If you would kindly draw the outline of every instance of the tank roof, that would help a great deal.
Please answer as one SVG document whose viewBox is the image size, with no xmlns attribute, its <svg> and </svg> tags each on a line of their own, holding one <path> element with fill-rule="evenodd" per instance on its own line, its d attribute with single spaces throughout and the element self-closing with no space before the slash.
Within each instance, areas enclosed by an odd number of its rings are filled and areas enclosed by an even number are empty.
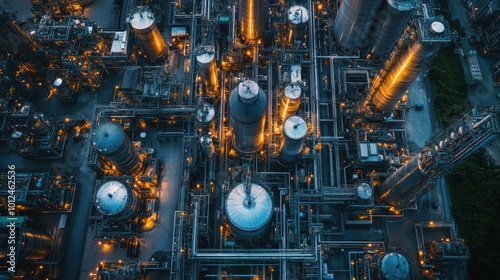
<svg viewBox="0 0 500 280">
<path fill-rule="evenodd" d="M 264 226 L 271 217 L 273 205 L 271 197 L 267 191 L 261 186 L 251 182 L 251 189 L 248 195 L 245 190 L 245 184 L 241 183 L 232 189 L 229 194 L 226 203 L 227 216 L 233 225 L 243 230 L 251 231 L 256 230 Z"/>
<path fill-rule="evenodd" d="M 291 99 L 298 99 L 301 95 L 302 88 L 298 85 L 288 85 L 287 87 L 286 85 L 284 92 L 286 97 L 290 98 Z"/>
<path fill-rule="evenodd" d="M 284 124 L 284 131 L 286 136 L 292 139 L 299 139 L 304 138 L 306 134 L 308 129 L 306 122 L 300 117 L 296 116 L 292 116 L 287 119 Z"/>
<path fill-rule="evenodd" d="M 128 20 L 132 28 L 140 30 L 148 28 L 155 23 L 155 20 L 154 15 L 149 9 L 140 7 L 137 7 L 137 8 L 132 15 Z"/>
<path fill-rule="evenodd" d="M 206 52 L 196 56 L 197 61 L 201 63 L 208 63 L 212 61 L 214 59 L 215 55 L 215 54 L 210 52 Z"/>
<path fill-rule="evenodd" d="M 295 5 L 295 6 L 290 7 L 288 11 L 288 20 L 295 24 L 306 23 L 309 19 L 309 14 L 308 10 L 304 7 L 299 5 Z"/>
<path fill-rule="evenodd" d="M 100 186 L 96 195 L 96 200 L 97 208 L 101 213 L 105 215 L 112 216 L 117 214 L 124 209 L 127 203 L 129 196 L 126 186 L 120 182 L 116 181 L 109 181 L 104 184 Z"/>
<path fill-rule="evenodd" d="M 404 280 L 408 278 L 409 272 L 409 265 L 405 257 L 400 254 L 396 253 L 388 253 L 382 258 L 381 263 L 381 269 L 383 276 L 388 280 Z"/>
<path fill-rule="evenodd" d="M 120 147 L 124 140 L 124 137 L 126 137 L 125 133 L 122 127 L 115 123 L 111 122 L 107 122 L 99 125 L 96 129 L 93 134 L 92 143 L 96 150 L 102 153 L 110 153 L 116 151 Z"/>
<path fill-rule="evenodd" d="M 196 111 L 196 117 L 199 122 L 207 123 L 208 122 L 212 121 L 215 115 L 215 109 L 213 105 L 209 103 L 204 103 L 198 107 Z"/>
<path fill-rule="evenodd" d="M 361 183 L 357 188 L 357 193 L 359 198 L 364 199 L 368 199 L 371 197 L 372 193 L 372 189 L 369 184 L 365 183 Z"/>
<path fill-rule="evenodd" d="M 259 87 L 257 83 L 255 81 L 251 80 L 247 80 L 240 82 L 238 86 L 238 94 L 243 103 L 249 103 L 254 101 L 254 100 L 258 98 L 259 92 Z"/>
</svg>

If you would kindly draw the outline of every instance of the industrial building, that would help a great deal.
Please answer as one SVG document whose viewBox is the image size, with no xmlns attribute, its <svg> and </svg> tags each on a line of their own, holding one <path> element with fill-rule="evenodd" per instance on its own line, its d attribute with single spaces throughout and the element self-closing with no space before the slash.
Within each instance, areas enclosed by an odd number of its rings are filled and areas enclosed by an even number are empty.
<svg viewBox="0 0 500 280">
<path fill-rule="evenodd" d="M 446 213 L 449 206 L 434 187 L 442 174 L 498 137 L 500 130 L 498 107 L 477 107 L 446 127 L 434 131 L 424 145 L 410 149 L 411 136 L 405 128 L 417 105 L 411 98 L 414 84 L 422 81 L 425 70 L 441 47 L 452 44 L 452 31 L 449 24 L 430 1 L 389 0 L 359 1 L 294 1 L 244 0 L 115 1 L 113 26 L 104 26 L 84 16 L 102 1 L 33 1 L 33 18 L 22 24 L 4 7 L 0 15 L 0 156 L 4 165 L 0 167 L 1 259 L 8 260 L 7 240 L 10 233 L 16 236 L 15 258 L 20 272 L 9 272 L 9 264 L 1 264 L 0 279 L 141 279 L 465 279 L 469 252 Z M 9 215 L 15 216 L 15 229 L 9 233 Z M 13 189 L 17 198 L 8 199 Z"/>
</svg>

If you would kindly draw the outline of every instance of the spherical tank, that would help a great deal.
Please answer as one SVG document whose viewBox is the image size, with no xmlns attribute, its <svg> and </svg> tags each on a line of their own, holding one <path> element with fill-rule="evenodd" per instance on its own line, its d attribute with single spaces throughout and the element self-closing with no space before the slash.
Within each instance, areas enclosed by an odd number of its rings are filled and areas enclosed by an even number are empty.
<svg viewBox="0 0 500 280">
<path fill-rule="evenodd" d="M 416 155 L 406 164 L 398 169 L 379 185 L 377 189 L 380 199 L 390 205 L 398 207 L 412 200 L 416 192 L 415 187 L 420 183 L 429 178 L 429 175 L 422 169 L 419 155 Z"/>
<path fill-rule="evenodd" d="M 353 1 L 343 0 L 340 5 L 340 7 L 334 22 L 334 36 L 337 42 L 342 48 L 349 49 L 356 49 L 362 47 L 369 35 L 369 28 L 375 17 L 377 11 L 381 4 L 382 0 L 365 0 Z"/>
<path fill-rule="evenodd" d="M 206 52 L 197 56 L 196 57 L 198 69 L 198 72 L 205 86 L 213 89 L 218 88 L 219 79 L 218 81 L 218 70 L 215 59 L 215 54 Z"/>
<path fill-rule="evenodd" d="M 435 52 L 437 50 L 437 46 L 430 44 L 424 44 L 417 40 L 404 52 L 402 56 L 394 58 L 398 60 L 387 73 L 377 90 L 373 94 L 372 103 L 377 110 L 388 113 L 392 111 L 402 97 L 410 86 L 418 76 L 420 72 L 422 64 L 426 62 Z"/>
<path fill-rule="evenodd" d="M 271 221 L 273 206 L 272 200 L 270 194 L 260 185 L 252 183 L 249 192 L 247 192 L 246 183 L 241 183 L 235 187 L 230 191 L 226 200 L 226 213 L 232 233 L 238 238 L 246 240 L 254 240 L 263 237 L 268 231 Z"/>
<path fill-rule="evenodd" d="M 382 3 L 381 7 L 376 16 L 370 29 L 371 30 L 368 48 L 372 54 L 384 57 L 389 53 L 407 25 L 407 23 L 412 14 L 412 11 L 415 7 L 416 1 L 406 0 L 387 0 Z"/>
<path fill-rule="evenodd" d="M 141 201 L 139 193 L 136 191 L 131 189 L 122 183 L 117 181 L 109 181 L 100 186 L 96 194 L 95 202 L 97 210 L 100 212 L 110 220 L 119 221 L 126 221 L 132 219 L 137 216 L 140 210 Z"/>
<path fill-rule="evenodd" d="M 137 7 L 133 14 L 129 19 L 130 24 L 134 33 L 139 41 L 141 46 L 144 53 L 148 59 L 153 60 L 160 59 L 166 57 L 167 53 L 166 45 L 162 37 L 158 28 L 153 14 L 148 8 L 139 6 L 141 7 Z"/>
<path fill-rule="evenodd" d="M 279 157 L 279 162 L 284 165 L 289 165 L 295 162 L 298 158 L 303 146 L 304 139 L 307 133 L 308 128 L 306 122 L 301 118 L 297 116 L 292 116 L 287 119 L 284 124 L 284 137 L 281 146 Z"/>
<path fill-rule="evenodd" d="M 120 172 L 128 174 L 132 174 L 141 168 L 142 165 L 139 158 L 138 153 L 135 149 L 132 143 L 121 126 L 112 122 L 108 122 L 99 125 L 93 133 L 92 144 L 96 151 L 109 161 L 115 165 Z"/>
<path fill-rule="evenodd" d="M 197 108 L 196 113 L 196 115 L 198 132 L 201 134 L 206 134 L 210 133 L 214 134 L 216 129 L 215 128 L 215 109 L 213 105 L 209 103 L 203 103 Z"/>
<path fill-rule="evenodd" d="M 256 40 L 262 37 L 267 26 L 269 9 L 269 0 L 238 0 L 239 16 L 239 25 L 242 38 L 251 41 Z"/>
<path fill-rule="evenodd" d="M 293 44 L 296 42 L 303 42 L 306 36 L 309 17 L 309 11 L 303 6 L 296 5 L 289 8 L 288 13 L 288 19 L 287 23 L 288 27 L 288 34 L 286 39 L 289 44 Z"/>
<path fill-rule="evenodd" d="M 50 236 L 42 232 L 36 230 L 30 229 L 25 229 L 22 233 L 21 247 L 19 253 L 19 258 L 26 260 L 42 260 L 46 258 L 50 254 L 52 246 L 52 240 Z"/>
<path fill-rule="evenodd" d="M 34 43 L 24 32 L 12 18 L 8 11 L 2 10 L 0 13 L 0 46 L 21 57 L 28 69 L 35 72 L 41 71 L 46 64 L 42 56 L 39 55 L 35 50 Z"/>
<path fill-rule="evenodd" d="M 379 260 L 378 267 L 380 273 L 381 279 L 388 280 L 404 280 L 408 279 L 409 273 L 409 268 L 410 270 L 409 264 L 405 257 L 398 253 L 387 253 L 382 256 Z"/>
<path fill-rule="evenodd" d="M 255 81 L 249 80 L 245 80 L 238 85 L 231 93 L 229 97 L 229 125 L 232 132 L 232 141 L 235 148 L 242 153 L 251 153 L 256 151 L 261 148 L 264 142 L 265 115 L 267 106 L 267 98 L 264 92 Z"/>
<path fill-rule="evenodd" d="M 285 87 L 280 104 L 280 111 L 279 109 L 281 119 L 284 120 L 291 115 L 298 111 L 301 103 L 301 98 L 300 100 L 302 90 L 299 85 L 293 84 L 295 85 L 289 85 Z"/>
</svg>

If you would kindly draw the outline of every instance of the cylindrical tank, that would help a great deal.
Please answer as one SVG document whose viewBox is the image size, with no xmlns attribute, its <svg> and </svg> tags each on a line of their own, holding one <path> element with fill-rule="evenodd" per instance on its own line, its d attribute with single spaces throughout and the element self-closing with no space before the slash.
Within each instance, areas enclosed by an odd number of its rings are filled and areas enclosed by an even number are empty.
<svg viewBox="0 0 500 280">
<path fill-rule="evenodd" d="M 370 52 L 378 56 L 386 56 L 394 46 L 402 32 L 406 27 L 408 21 L 412 14 L 412 11 L 415 7 L 417 1 L 411 0 L 385 0 L 376 16 L 370 29 L 370 42 L 368 48 Z"/>
<path fill-rule="evenodd" d="M 238 0 L 239 16 L 239 21 L 240 33 L 242 38 L 249 41 L 253 41 L 258 39 L 262 37 L 267 26 L 269 9 L 269 0 Z"/>
<path fill-rule="evenodd" d="M 296 84 L 292 84 L 294 85 L 289 85 L 285 87 L 281 100 L 279 113 L 282 120 L 284 120 L 291 115 L 293 115 L 299 108 L 301 103 L 301 99 L 300 99 L 302 91 L 301 87 Z"/>
<path fill-rule="evenodd" d="M 398 253 L 386 253 L 377 257 L 377 266 L 376 272 L 380 279 L 387 280 L 405 280 L 409 278 L 409 274 L 410 270 L 409 264 L 405 257 Z"/>
<path fill-rule="evenodd" d="M 237 150 L 243 153 L 252 153 L 260 149 L 264 143 L 265 116 L 267 105 L 267 98 L 264 92 L 255 81 L 249 80 L 245 80 L 238 85 L 231 93 L 229 97 L 229 126 L 232 132 L 232 143 Z"/>
<path fill-rule="evenodd" d="M 379 87 L 371 89 L 370 95 L 372 95 L 371 103 L 375 109 L 389 114 L 394 108 L 410 86 L 418 76 L 420 72 L 422 64 L 426 63 L 431 56 L 435 53 L 438 47 L 433 44 L 422 43 L 420 40 L 415 40 L 410 46 L 400 57 L 394 58 L 398 60 L 389 70 L 383 79 Z"/>
<path fill-rule="evenodd" d="M 43 57 L 36 52 L 34 43 L 17 24 L 12 18 L 10 13 L 5 10 L 0 10 L 0 45 L 8 51 L 22 58 L 24 64 L 32 71 L 36 72 L 41 71 L 46 64 Z"/>
<path fill-rule="evenodd" d="M 334 36 L 337 42 L 342 48 L 349 49 L 356 49 L 363 46 L 369 35 L 369 29 L 376 15 L 376 12 L 381 4 L 382 0 L 361 0 L 355 1 L 343 0 L 340 5 L 340 7 L 334 22 Z"/>
<path fill-rule="evenodd" d="M 139 41 L 143 51 L 147 58 L 151 60 L 155 60 L 165 58 L 167 54 L 167 50 L 166 45 L 162 37 L 158 28 L 155 20 L 154 15 L 147 7 L 138 6 L 131 17 L 129 18 L 129 22 L 134 33 Z"/>
<path fill-rule="evenodd" d="M 121 126 L 112 122 L 108 122 L 99 125 L 93 133 L 92 143 L 97 152 L 109 161 L 114 164 L 121 173 L 128 174 L 133 174 L 139 170 L 142 165 L 137 151 Z"/>
<path fill-rule="evenodd" d="M 215 54 L 212 52 L 207 52 L 196 56 L 197 63 L 198 67 L 198 72 L 202 80 L 205 87 L 209 88 L 214 89 L 218 88 L 219 83 L 218 74 L 218 70 L 215 59 Z"/>
<path fill-rule="evenodd" d="M 198 132 L 202 135 L 210 133 L 215 134 L 216 130 L 215 115 L 215 109 L 213 105 L 209 103 L 203 103 L 197 108 L 196 112 L 197 126 Z"/>
<path fill-rule="evenodd" d="M 370 185 L 366 183 L 361 183 L 357 188 L 357 194 L 360 199 L 365 200 L 370 199 L 372 195 L 372 189 Z"/>
<path fill-rule="evenodd" d="M 284 135 L 280 150 L 279 159 L 279 163 L 285 165 L 289 165 L 294 163 L 298 158 L 302 149 L 305 136 L 306 136 L 308 128 L 306 122 L 301 118 L 297 116 L 292 116 L 287 119 L 284 124 Z"/>
<path fill-rule="evenodd" d="M 273 206 L 272 200 L 270 195 L 266 189 L 259 185 L 254 183 L 249 183 L 251 188 L 248 188 L 247 183 L 241 183 L 235 187 L 230 191 L 226 200 L 226 213 L 232 233 L 238 238 L 245 240 L 254 240 L 263 237 L 267 232 L 271 222 Z"/>
<path fill-rule="evenodd" d="M 203 151 L 207 158 L 213 158 L 213 157 L 215 153 L 215 146 L 214 146 L 212 138 L 207 135 L 203 135 L 205 136 L 200 137 L 200 143 L 202 147 Z"/>
<path fill-rule="evenodd" d="M 397 170 L 378 186 L 377 191 L 381 200 L 390 205 L 398 207 L 403 206 L 410 202 L 414 199 L 417 192 L 416 188 L 418 184 L 428 179 L 429 175 L 423 170 L 421 165 L 420 154 L 415 156 L 408 162 Z"/>
<path fill-rule="evenodd" d="M 306 36 L 309 17 L 309 11 L 304 7 L 299 5 L 295 5 L 290 7 L 288 11 L 288 19 L 287 23 L 288 29 L 288 34 L 286 39 L 289 44 L 302 43 Z"/>
<path fill-rule="evenodd" d="M 19 253 L 19 258 L 26 260 L 42 260 L 46 258 L 50 253 L 52 246 L 52 240 L 50 236 L 42 232 L 36 230 L 30 229 L 24 229 L 22 233 L 22 240 L 21 247 Z"/>
<path fill-rule="evenodd" d="M 96 194 L 95 201 L 97 210 L 110 220 L 117 221 L 127 221 L 133 219 L 139 214 L 141 203 L 140 195 L 137 191 L 132 189 L 120 182 L 116 181 L 108 181 L 100 186 Z"/>
</svg>

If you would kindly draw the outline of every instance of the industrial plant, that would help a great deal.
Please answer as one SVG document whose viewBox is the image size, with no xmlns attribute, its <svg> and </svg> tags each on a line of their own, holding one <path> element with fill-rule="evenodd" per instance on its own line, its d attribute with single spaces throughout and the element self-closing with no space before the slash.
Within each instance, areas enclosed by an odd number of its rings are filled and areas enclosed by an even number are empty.
<svg viewBox="0 0 500 280">
<path fill-rule="evenodd" d="M 20 14 L 0 4 L 0 166 L 1 279 L 91 279 L 95 280 L 170 279 L 466 279 L 469 251 L 449 214 L 449 204 L 437 186 L 445 173 L 500 135 L 499 106 L 478 106 L 446 126 L 431 130 L 433 124 L 415 123 L 414 114 L 429 114 L 431 102 L 422 104 L 413 96 L 427 100 L 425 86 L 418 89 L 413 84 L 425 83 L 427 68 L 441 48 L 453 44 L 456 34 L 432 1 L 391 0 L 325 1 L 242 0 L 112 1 L 32 1 L 25 1 L 31 8 L 28 19 L 17 19 Z M 431 137 L 416 144 L 416 132 L 406 130 L 410 122 L 420 130 L 428 129 Z M 474 23 L 487 25 L 490 15 L 481 9 L 470 18 Z M 486 52 L 494 51 L 493 32 L 485 32 Z M 95 15 L 108 6 L 99 19 Z"/>
</svg>

